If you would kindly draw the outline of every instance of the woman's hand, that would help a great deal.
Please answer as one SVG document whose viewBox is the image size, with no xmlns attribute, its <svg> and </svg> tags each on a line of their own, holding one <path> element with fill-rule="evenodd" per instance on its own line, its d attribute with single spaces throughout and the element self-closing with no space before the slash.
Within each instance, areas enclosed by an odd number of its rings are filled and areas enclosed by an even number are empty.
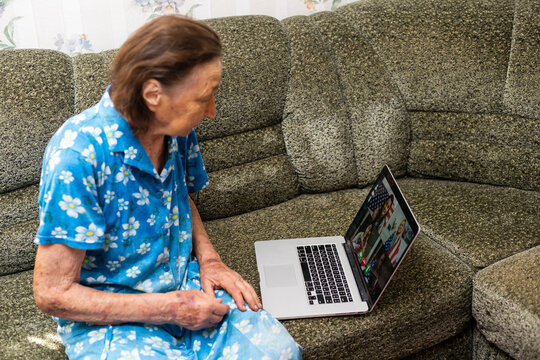
<svg viewBox="0 0 540 360">
<path fill-rule="evenodd" d="M 176 291 L 168 293 L 170 304 L 168 308 L 171 315 L 171 322 L 191 330 L 198 330 L 206 328 L 214 327 L 221 322 L 223 318 L 228 312 L 229 306 L 221 303 L 223 299 L 218 299 L 214 296 L 211 296 L 199 290 L 185 290 L 183 291 Z"/>
<path fill-rule="evenodd" d="M 246 311 L 245 302 L 247 302 L 252 311 L 257 311 L 263 307 L 253 287 L 247 282 L 237 273 L 224 264 L 221 260 L 215 259 L 210 259 L 200 264 L 200 271 L 201 287 L 205 293 L 215 298 L 214 290 L 219 289 L 223 289 L 229 293 L 233 298 L 241 311 Z"/>
</svg>

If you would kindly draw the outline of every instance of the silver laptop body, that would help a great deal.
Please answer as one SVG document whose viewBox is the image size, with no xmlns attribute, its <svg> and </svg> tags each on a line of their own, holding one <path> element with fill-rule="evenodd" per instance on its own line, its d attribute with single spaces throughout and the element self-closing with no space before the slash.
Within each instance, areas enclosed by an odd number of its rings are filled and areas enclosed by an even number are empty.
<svg viewBox="0 0 540 360">
<path fill-rule="evenodd" d="M 255 248 L 263 307 L 278 319 L 288 319 L 358 314 L 372 311 L 419 233 L 420 228 L 388 167 L 385 165 L 344 237 L 340 236 L 260 241 L 255 242 Z"/>
</svg>

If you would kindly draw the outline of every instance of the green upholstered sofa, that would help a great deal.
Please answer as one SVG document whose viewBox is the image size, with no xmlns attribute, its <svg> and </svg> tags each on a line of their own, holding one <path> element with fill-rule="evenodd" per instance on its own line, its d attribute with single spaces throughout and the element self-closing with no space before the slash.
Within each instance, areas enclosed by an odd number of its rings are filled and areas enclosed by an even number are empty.
<svg viewBox="0 0 540 360">
<path fill-rule="evenodd" d="M 424 229 L 376 309 L 368 315 L 286 321 L 285 326 L 305 350 L 305 359 L 475 358 L 480 359 L 540 359 L 540 238 L 539 234 L 540 180 L 540 1 L 532 0 L 364 0 L 331 11 L 279 20 L 261 15 L 208 20 L 221 36 L 225 47 L 223 79 L 216 95 L 218 112 L 215 120 L 205 120 L 196 128 L 211 185 L 194 197 L 212 240 L 224 259 L 258 289 L 259 282 L 253 244 L 257 240 L 344 234 L 381 166 L 389 164 Z M 0 357 L 10 359 L 59 359 L 64 357 L 52 320 L 37 309 L 32 297 L 33 237 L 38 224 L 37 196 L 42 154 L 49 137 L 68 117 L 94 104 L 108 85 L 107 70 L 115 51 L 70 57 L 59 52 L 43 50 L 5 50 L 0 53 Z"/>
</svg>

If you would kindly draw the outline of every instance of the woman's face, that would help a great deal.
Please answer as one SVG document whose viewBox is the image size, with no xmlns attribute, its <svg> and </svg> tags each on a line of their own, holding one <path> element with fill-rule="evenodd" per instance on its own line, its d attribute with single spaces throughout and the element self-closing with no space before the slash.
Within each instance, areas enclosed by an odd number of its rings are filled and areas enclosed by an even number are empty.
<svg viewBox="0 0 540 360">
<path fill-rule="evenodd" d="M 366 229 L 365 234 L 364 232 L 364 237 L 362 238 L 366 239 L 369 238 L 370 234 L 371 236 L 372 229 L 372 225 L 370 224 Z"/>
<path fill-rule="evenodd" d="M 404 232 L 406 224 L 406 220 L 403 220 L 400 224 L 397 231 L 399 233 L 397 234 L 402 234 Z"/>
<path fill-rule="evenodd" d="M 381 213 L 382 214 L 386 215 L 386 214 L 389 210 L 391 206 L 393 201 L 391 197 L 388 197 L 383 205 Z"/>
<path fill-rule="evenodd" d="M 153 113 L 153 118 L 151 119 L 149 131 L 156 134 L 174 136 L 187 136 L 201 121 L 205 117 L 214 118 L 216 113 L 216 108 L 214 96 L 214 91 L 218 86 L 221 78 L 222 70 L 222 65 L 220 59 L 217 59 L 195 66 L 183 81 L 166 88 L 162 87 L 159 93 L 159 102 L 154 106 L 148 106 Z"/>
</svg>

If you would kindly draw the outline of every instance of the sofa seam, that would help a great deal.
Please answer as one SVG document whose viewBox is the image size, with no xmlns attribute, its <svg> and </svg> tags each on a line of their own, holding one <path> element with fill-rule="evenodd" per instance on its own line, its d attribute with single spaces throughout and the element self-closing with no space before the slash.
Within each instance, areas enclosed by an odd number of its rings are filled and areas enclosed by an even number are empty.
<svg viewBox="0 0 540 360">
<path fill-rule="evenodd" d="M 510 106 L 507 106 L 506 101 L 507 96 L 509 96 L 509 83 L 510 65 L 513 57 L 513 53 L 515 45 L 516 40 L 516 22 L 518 2 L 520 0 L 514 0 L 514 4 L 513 13 L 511 35 L 510 48 L 508 52 L 508 56 L 506 74 L 501 96 L 501 107 L 503 111 L 505 110 L 512 114 L 516 114 Z"/>
<path fill-rule="evenodd" d="M 292 57 L 292 52 L 291 41 L 289 33 L 286 25 L 284 24 L 283 20 L 278 20 L 284 34 L 287 46 L 288 63 L 287 76 L 286 93 L 285 98 L 283 103 L 283 107 L 282 111 L 281 118 L 278 124 L 280 129 L 281 134 L 285 148 L 285 154 L 289 163 L 294 171 L 296 186 L 295 193 L 296 193 L 295 197 L 300 196 L 303 192 L 302 185 L 300 184 L 299 173 L 289 154 L 290 148 L 284 134 L 283 129 L 283 124 L 286 114 L 287 106 L 290 102 L 291 83 Z"/>
<path fill-rule="evenodd" d="M 421 232 L 434 244 L 441 249 L 450 254 L 457 259 L 460 263 L 464 265 L 473 272 L 471 282 L 473 278 L 474 279 L 475 274 L 481 269 L 476 267 L 472 264 L 470 264 L 467 262 L 458 254 L 454 252 L 443 244 L 433 236 L 433 231 L 426 232 L 426 227 L 421 225 L 423 227 L 422 228 Z"/>
<path fill-rule="evenodd" d="M 530 150 L 535 151 L 534 145 L 525 144 L 519 145 L 514 145 L 507 143 L 493 142 L 481 141 L 461 140 L 447 139 L 425 138 L 417 138 L 411 140 L 411 144 L 420 142 L 424 141 L 425 142 L 435 142 L 440 143 L 444 142 L 453 143 L 477 144 L 489 145 L 502 146 L 510 147 L 520 149 L 526 149 Z"/>
</svg>

